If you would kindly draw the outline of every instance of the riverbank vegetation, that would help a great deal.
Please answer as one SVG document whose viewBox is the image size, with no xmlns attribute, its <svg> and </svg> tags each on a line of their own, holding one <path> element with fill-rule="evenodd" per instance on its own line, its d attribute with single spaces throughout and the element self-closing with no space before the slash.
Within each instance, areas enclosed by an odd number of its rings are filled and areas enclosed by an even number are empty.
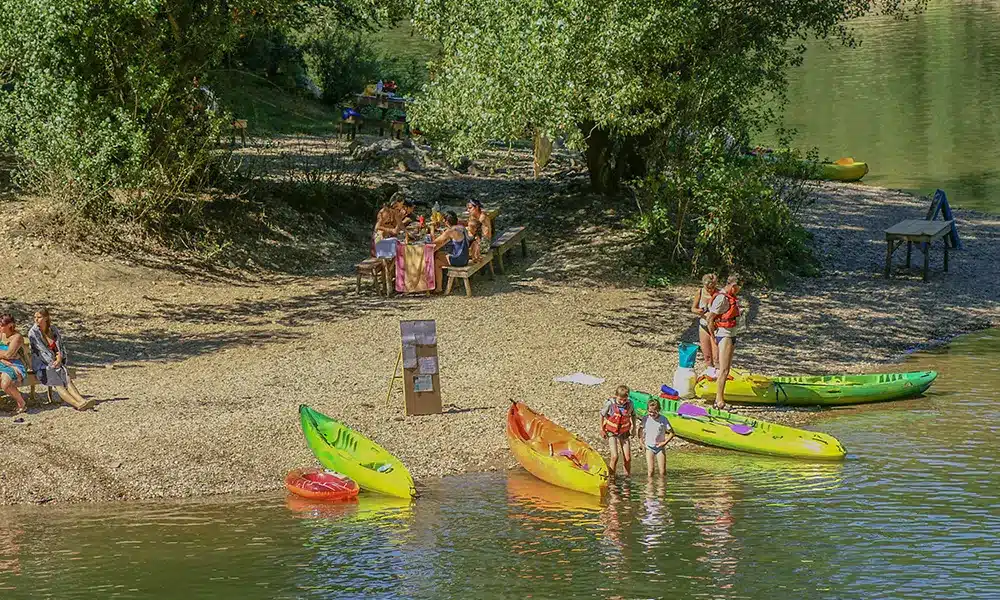
<svg viewBox="0 0 1000 600">
<path fill-rule="evenodd" d="M 54 5 L 43 1 L 0 0 L 0 150 L 13 157 L 12 181 L 24 192 L 58 200 L 64 213 L 104 231 L 117 231 L 123 223 L 178 248 L 224 257 L 229 236 L 257 237 L 286 228 L 280 217 L 313 212 L 316 206 L 283 196 L 302 187 L 274 185 L 269 169 L 247 169 L 220 141 L 229 136 L 232 119 L 254 115 L 260 133 L 328 134 L 336 124 L 338 104 L 374 78 L 393 78 L 417 96 L 412 121 L 454 163 L 499 140 L 508 143 L 542 134 L 581 151 L 594 189 L 603 194 L 634 197 L 646 255 L 662 273 L 741 268 L 765 280 L 783 270 L 809 270 L 812 260 L 794 212 L 804 199 L 801 188 L 786 183 L 781 164 L 745 155 L 755 133 L 773 125 L 784 92 L 786 72 L 802 59 L 798 40 L 813 35 L 852 44 L 849 21 L 875 10 L 900 15 L 923 0 L 822 0 L 709 3 L 681 0 L 670 2 L 572 1 L 539 7 L 529 2 L 447 1 L 428 3 L 311 0 L 102 2 L 71 0 Z M 317 193 L 315 172 L 301 175 L 314 183 L 311 198 L 323 197 L 321 214 L 357 210 L 366 215 L 378 198 L 340 204 L 330 199 L 370 195 L 372 185 L 338 174 L 332 160 Z M 418 57 L 395 54 L 373 34 L 409 16 L 425 42 Z"/>
</svg>

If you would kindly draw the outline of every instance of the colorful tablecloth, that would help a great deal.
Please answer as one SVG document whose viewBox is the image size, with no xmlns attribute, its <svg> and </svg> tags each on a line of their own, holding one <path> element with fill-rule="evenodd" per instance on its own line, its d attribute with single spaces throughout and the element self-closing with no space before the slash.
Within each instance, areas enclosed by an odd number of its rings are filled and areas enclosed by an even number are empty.
<svg viewBox="0 0 1000 600">
<path fill-rule="evenodd" d="M 395 285 L 397 293 L 408 293 L 429 291 L 435 289 L 434 250 L 434 246 L 430 244 L 398 244 L 396 256 L 396 280 Z"/>
</svg>

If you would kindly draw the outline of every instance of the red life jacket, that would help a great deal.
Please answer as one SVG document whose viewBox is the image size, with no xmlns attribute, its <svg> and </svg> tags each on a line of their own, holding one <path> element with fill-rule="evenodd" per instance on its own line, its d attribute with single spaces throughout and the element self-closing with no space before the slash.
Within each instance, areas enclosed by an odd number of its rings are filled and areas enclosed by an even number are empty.
<svg viewBox="0 0 1000 600">
<path fill-rule="evenodd" d="M 632 410 L 631 401 L 623 406 L 618 404 L 617 399 L 611 398 L 611 412 L 602 419 L 602 431 L 615 435 L 622 435 L 627 434 L 631 431 Z"/>
<path fill-rule="evenodd" d="M 716 327 L 728 329 L 734 328 L 737 323 L 737 318 L 740 314 L 737 297 L 723 289 L 716 292 L 712 297 L 712 304 L 718 295 L 723 295 L 727 298 L 729 305 L 728 309 L 722 314 L 717 317 L 714 322 Z"/>
</svg>

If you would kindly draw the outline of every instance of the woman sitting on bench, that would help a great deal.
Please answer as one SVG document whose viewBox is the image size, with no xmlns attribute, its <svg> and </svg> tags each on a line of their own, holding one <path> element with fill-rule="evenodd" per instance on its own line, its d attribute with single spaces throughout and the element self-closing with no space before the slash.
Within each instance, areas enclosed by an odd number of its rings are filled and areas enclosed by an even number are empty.
<svg viewBox="0 0 1000 600">
<path fill-rule="evenodd" d="M 470 240 L 464 226 L 458 224 L 456 212 L 450 211 L 445 215 L 445 221 L 448 226 L 443 233 L 434 240 L 435 291 L 439 293 L 442 289 L 443 275 L 443 269 L 444 265 L 459 267 L 469 265 L 469 250 Z"/>
<path fill-rule="evenodd" d="M 15 415 L 26 411 L 26 404 L 18 389 L 18 385 L 22 383 L 26 375 L 26 368 L 24 363 L 18 358 L 23 348 L 23 336 L 17 332 L 14 320 L 10 314 L 2 314 L 0 318 L 0 388 L 14 399 L 17 405 Z"/>
<path fill-rule="evenodd" d="M 469 215 L 469 222 L 477 221 L 480 224 L 479 235 L 481 243 L 485 245 L 484 252 L 489 250 L 489 246 L 493 239 L 492 221 L 488 214 L 484 211 L 483 204 L 477 199 L 468 200 L 467 207 Z"/>
<path fill-rule="evenodd" d="M 66 367 L 68 360 L 62 336 L 58 329 L 52 325 L 50 315 L 47 309 L 41 308 L 34 315 L 35 324 L 29 331 L 29 339 L 32 369 L 40 383 L 48 387 L 48 402 L 53 402 L 52 387 L 57 388 L 60 398 L 81 411 L 92 406 L 93 402 L 85 399 L 70 379 Z"/>
</svg>

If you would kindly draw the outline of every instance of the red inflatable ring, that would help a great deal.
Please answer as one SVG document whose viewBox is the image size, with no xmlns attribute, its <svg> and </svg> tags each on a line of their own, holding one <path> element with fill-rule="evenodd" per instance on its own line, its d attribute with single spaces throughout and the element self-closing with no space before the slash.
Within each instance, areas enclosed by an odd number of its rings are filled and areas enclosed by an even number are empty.
<svg viewBox="0 0 1000 600">
<path fill-rule="evenodd" d="M 323 469 L 311 468 L 291 470 L 285 478 L 285 485 L 288 490 L 296 495 L 315 500 L 350 500 L 356 498 L 360 490 L 357 483 L 344 475 Z"/>
</svg>

